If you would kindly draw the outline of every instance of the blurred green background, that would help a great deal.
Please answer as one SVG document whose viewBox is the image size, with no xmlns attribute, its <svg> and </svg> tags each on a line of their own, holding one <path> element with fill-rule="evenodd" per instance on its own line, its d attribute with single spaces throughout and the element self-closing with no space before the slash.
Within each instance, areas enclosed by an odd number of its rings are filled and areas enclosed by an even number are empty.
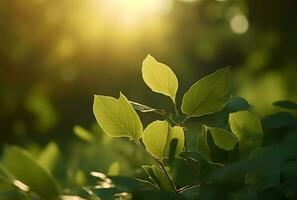
<svg viewBox="0 0 297 200">
<path fill-rule="evenodd" d="M 132 149 L 134 147 L 120 139 L 115 140 L 102 134 L 96 123 L 92 112 L 93 94 L 111 95 L 117 97 L 121 90 L 130 100 L 159 108 L 172 109 L 166 97 L 152 93 L 142 80 L 141 73 L 142 60 L 149 54 L 171 67 L 178 77 L 180 86 L 178 97 L 178 104 L 183 94 L 196 80 L 222 67 L 231 66 L 232 86 L 232 95 L 244 97 L 255 109 L 260 116 L 264 116 L 273 111 L 272 101 L 288 99 L 297 101 L 297 53 L 297 28 L 296 24 L 297 14 L 297 1 L 283 0 L 145 0 L 0 0 L 0 122 L 1 126 L 0 143 L 1 151 L 9 144 L 15 144 L 28 148 L 32 154 L 37 156 L 52 141 L 60 156 L 64 158 L 64 163 L 60 168 L 68 168 L 65 176 L 84 181 L 83 171 L 97 170 L 106 173 L 110 170 L 126 175 L 131 175 L 144 158 Z M 145 125 L 157 116 L 153 114 L 144 115 L 140 114 Z M 72 128 L 76 125 L 82 126 L 91 132 L 85 134 L 79 129 L 76 136 Z M 136 155 L 140 157 L 134 161 L 129 158 Z M 84 138 L 83 142 L 77 135 Z"/>
</svg>

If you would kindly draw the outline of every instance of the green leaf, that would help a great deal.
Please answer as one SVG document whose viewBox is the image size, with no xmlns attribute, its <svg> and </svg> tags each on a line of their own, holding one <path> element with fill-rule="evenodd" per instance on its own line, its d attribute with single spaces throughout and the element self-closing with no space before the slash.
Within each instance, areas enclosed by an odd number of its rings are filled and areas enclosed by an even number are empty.
<svg viewBox="0 0 297 200">
<path fill-rule="evenodd" d="M 93 134 L 84 128 L 78 125 L 75 125 L 73 128 L 74 134 L 79 138 L 87 142 L 91 142 L 94 141 L 94 137 Z"/>
<path fill-rule="evenodd" d="M 250 174 L 246 177 L 245 182 L 252 184 L 254 188 L 260 186 L 259 190 L 264 188 L 262 187 L 268 185 L 274 185 L 277 178 L 279 181 L 279 174 L 277 169 L 281 169 L 281 167 L 286 160 L 291 160 L 296 154 L 295 141 L 294 144 L 290 145 L 283 143 L 271 146 L 263 147 L 257 149 L 251 153 L 249 157 L 227 165 L 215 171 L 209 176 L 210 182 L 221 182 L 225 180 L 230 180 L 245 176 L 245 175 Z M 260 176 L 256 176 L 255 171 Z M 253 175 L 251 178 L 251 173 Z"/>
<path fill-rule="evenodd" d="M 294 156 L 296 159 L 296 146 L 283 143 L 281 144 L 259 148 L 251 153 L 248 159 L 262 160 L 262 165 L 246 175 L 245 178 L 245 183 L 248 183 L 250 187 L 249 188 L 253 190 L 260 191 L 269 188 L 279 186 L 280 182 L 285 180 L 285 175 L 283 171 L 282 173 L 282 168 L 284 168 L 288 162 L 288 160 L 294 160 Z"/>
<path fill-rule="evenodd" d="M 101 128 L 109 135 L 115 137 L 129 137 L 138 140 L 142 137 L 143 127 L 139 117 L 136 112 L 128 101 L 126 97 L 121 93 L 119 99 L 116 99 L 112 97 L 99 95 L 95 95 L 94 100 L 93 111 L 97 121 Z"/>
<path fill-rule="evenodd" d="M 263 133 L 261 124 L 260 120 L 257 115 L 251 112 L 247 111 L 238 111 L 240 112 L 232 113 L 229 115 L 229 119 L 230 127 L 232 131 L 236 136 L 239 140 L 239 145 L 240 157 L 245 157 L 249 155 L 252 150 L 261 146 L 263 138 Z"/>
<path fill-rule="evenodd" d="M 207 128 L 204 126 L 202 126 L 202 130 L 199 136 L 198 135 L 197 147 L 199 152 L 202 157 L 208 161 L 211 161 L 212 160 L 210 155 L 210 151 L 208 143 L 207 134 Z"/>
<path fill-rule="evenodd" d="M 280 112 L 273 114 L 266 117 L 262 120 L 263 126 L 266 127 L 271 128 L 275 128 L 295 126 L 297 125 L 297 118 L 293 115 L 291 113 L 285 112 Z"/>
<path fill-rule="evenodd" d="M 229 113 L 231 113 L 243 110 L 248 110 L 250 109 L 250 105 L 249 104 L 244 98 L 240 97 L 231 97 L 227 103 L 224 109 Z"/>
<path fill-rule="evenodd" d="M 272 104 L 274 105 L 282 108 L 291 109 L 297 109 L 297 103 L 291 101 L 285 100 L 281 101 L 277 101 Z"/>
<path fill-rule="evenodd" d="M 48 169 L 52 173 L 56 166 L 57 167 L 58 162 L 61 157 L 60 156 L 60 152 L 59 148 L 55 142 L 50 142 L 40 154 L 37 160 L 38 164 L 46 169 Z"/>
<path fill-rule="evenodd" d="M 150 166 L 146 165 L 141 166 L 148 175 L 156 184 L 160 189 L 167 191 L 173 191 L 173 190 L 169 181 L 165 173 L 158 167 L 154 165 Z"/>
<path fill-rule="evenodd" d="M 142 69 L 142 74 L 144 81 L 152 90 L 152 91 L 163 94 L 170 97 L 175 103 L 175 99 L 178 88 L 178 81 L 176 76 L 172 70 L 167 66 L 164 64 L 160 63 L 153 57 L 149 55 L 148 55 L 143 62 Z"/>
<path fill-rule="evenodd" d="M 214 163 L 211 157 L 210 150 L 208 142 L 208 134 L 210 133 L 215 145 L 218 147 L 227 151 L 229 151 L 233 150 L 238 140 L 235 135 L 231 133 L 220 128 L 212 127 L 207 127 L 206 125 L 202 125 L 202 131 L 198 137 L 197 147 L 199 152 L 203 158 L 212 163 Z"/>
<path fill-rule="evenodd" d="M 177 144 L 175 150 L 174 156 L 180 154 L 184 146 L 184 139 L 185 141 L 184 135 L 183 128 L 178 126 L 172 127 L 170 127 L 169 123 L 166 121 L 159 121 L 157 120 L 148 125 L 145 129 L 143 134 L 143 138 L 142 138 L 146 148 L 153 156 L 159 159 L 161 158 L 165 158 L 169 157 L 170 151 L 170 147 L 171 141 L 175 139 L 177 140 Z"/>
<path fill-rule="evenodd" d="M 8 148 L 5 152 L 2 162 L 3 164 L 16 179 L 29 187 L 33 191 L 45 199 L 57 199 L 59 192 L 57 185 L 52 176 L 31 157 L 28 152 L 21 148 L 14 146 Z"/>
<path fill-rule="evenodd" d="M 203 115 L 210 114 L 216 112 L 220 110 L 224 107 L 227 102 L 229 98 L 228 92 L 229 90 L 230 72 L 228 67 L 219 70 L 203 78 L 195 83 L 191 87 L 184 95 L 182 102 L 182 106 L 181 108 L 183 113 L 188 115 L 188 117 L 202 116 Z"/>
</svg>

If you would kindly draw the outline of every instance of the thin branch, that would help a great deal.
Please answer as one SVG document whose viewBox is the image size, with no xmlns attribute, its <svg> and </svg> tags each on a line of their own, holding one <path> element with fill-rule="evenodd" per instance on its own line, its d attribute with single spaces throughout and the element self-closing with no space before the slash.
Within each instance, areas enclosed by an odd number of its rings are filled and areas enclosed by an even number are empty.
<svg viewBox="0 0 297 200">
<path fill-rule="evenodd" d="M 173 189 L 177 194 L 178 192 L 178 191 L 173 181 L 170 177 L 164 165 L 160 160 L 159 163 L 162 168 L 164 172 L 167 177 L 167 178 L 169 181 Z"/>
<path fill-rule="evenodd" d="M 175 101 L 173 99 L 172 101 L 174 108 L 176 116 L 179 117 L 179 112 Z"/>
<path fill-rule="evenodd" d="M 188 116 L 187 115 L 181 123 L 182 127 L 186 121 L 191 117 Z"/>
<path fill-rule="evenodd" d="M 156 162 L 161 166 L 166 176 L 170 183 L 172 188 L 173 188 L 174 192 L 178 193 L 178 191 L 173 181 L 170 177 L 164 165 L 160 160 L 156 158 L 149 152 L 145 149 L 139 141 L 133 140 L 136 145 L 144 151 Z"/>
<path fill-rule="evenodd" d="M 178 126 L 180 126 L 180 124 L 173 119 L 171 114 L 169 112 L 168 119 L 170 119 L 171 122 L 174 122 L 172 123 Z"/>
</svg>

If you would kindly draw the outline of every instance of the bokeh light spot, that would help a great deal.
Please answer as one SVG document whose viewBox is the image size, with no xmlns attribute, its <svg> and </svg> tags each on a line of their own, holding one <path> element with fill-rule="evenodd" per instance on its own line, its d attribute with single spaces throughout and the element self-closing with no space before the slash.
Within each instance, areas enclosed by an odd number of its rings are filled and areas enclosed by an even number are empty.
<svg viewBox="0 0 297 200">
<path fill-rule="evenodd" d="M 243 34 L 248 31 L 249 26 L 249 22 L 247 18 L 243 15 L 241 14 L 237 14 L 239 15 L 236 15 L 231 18 L 230 25 L 233 32 L 237 34 Z"/>
</svg>

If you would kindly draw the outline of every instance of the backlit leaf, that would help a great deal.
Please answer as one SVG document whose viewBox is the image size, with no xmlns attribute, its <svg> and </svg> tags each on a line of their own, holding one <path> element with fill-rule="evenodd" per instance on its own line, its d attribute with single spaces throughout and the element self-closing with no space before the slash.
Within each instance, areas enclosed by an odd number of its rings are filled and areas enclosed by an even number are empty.
<svg viewBox="0 0 297 200">
<path fill-rule="evenodd" d="M 206 76 L 191 86 L 191 87 L 185 94 L 182 101 L 182 106 L 181 108 L 183 113 L 188 115 L 188 117 L 203 116 L 201 115 L 210 114 L 216 112 L 222 109 L 228 101 L 229 97 L 228 93 L 229 89 L 230 75 L 229 68 L 223 68 L 211 74 Z"/>
<path fill-rule="evenodd" d="M 121 93 L 119 99 L 116 99 L 112 97 L 99 95 L 95 95 L 94 100 L 93 111 L 97 121 L 100 126 L 105 132 L 111 136 L 118 137 L 129 137 L 137 140 L 141 138 L 143 129 L 143 127 L 139 117 L 136 112 L 128 101 L 126 97 Z"/>
<path fill-rule="evenodd" d="M 169 157 L 170 151 L 170 147 L 171 141 L 175 139 L 177 140 L 177 144 L 175 150 L 174 156 L 178 155 L 182 150 L 184 145 L 184 135 L 183 128 L 178 126 L 172 127 L 170 127 L 169 123 L 166 121 L 154 121 L 145 128 L 143 135 L 143 141 L 147 150 L 155 157 L 159 159 L 165 157 Z"/>
<path fill-rule="evenodd" d="M 166 65 L 159 62 L 153 57 L 149 55 L 148 55 L 143 62 L 142 69 L 142 74 L 144 81 L 152 90 L 152 91 L 163 94 L 170 97 L 174 102 L 178 88 L 178 81 L 176 76 L 172 70 L 167 66 Z"/>
</svg>

